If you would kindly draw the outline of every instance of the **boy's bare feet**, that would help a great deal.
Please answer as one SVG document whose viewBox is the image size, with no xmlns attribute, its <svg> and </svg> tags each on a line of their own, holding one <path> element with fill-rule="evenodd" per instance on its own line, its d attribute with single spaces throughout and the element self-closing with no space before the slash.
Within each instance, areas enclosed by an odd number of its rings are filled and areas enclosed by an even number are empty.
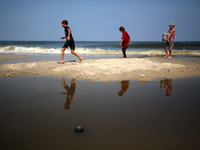
<svg viewBox="0 0 200 150">
<path fill-rule="evenodd" d="M 172 58 L 172 56 L 168 56 L 167 58 Z"/>
<path fill-rule="evenodd" d="M 170 57 L 168 56 L 170 55 L 166 55 L 166 56 L 163 57 L 165 58 Z"/>
<path fill-rule="evenodd" d="M 79 60 L 80 63 L 83 59 L 82 56 Z"/>
<path fill-rule="evenodd" d="M 65 63 L 65 61 L 57 61 L 57 63 L 61 64 Z"/>
</svg>

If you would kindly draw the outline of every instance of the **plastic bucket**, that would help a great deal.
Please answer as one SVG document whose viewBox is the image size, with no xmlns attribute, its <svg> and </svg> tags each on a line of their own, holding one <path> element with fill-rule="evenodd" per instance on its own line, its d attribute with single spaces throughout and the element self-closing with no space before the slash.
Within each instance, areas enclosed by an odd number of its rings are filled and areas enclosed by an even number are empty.
<svg viewBox="0 0 200 150">
<path fill-rule="evenodd" d="M 162 41 L 165 42 L 168 38 L 170 34 L 171 33 L 163 33 L 162 36 Z"/>
</svg>

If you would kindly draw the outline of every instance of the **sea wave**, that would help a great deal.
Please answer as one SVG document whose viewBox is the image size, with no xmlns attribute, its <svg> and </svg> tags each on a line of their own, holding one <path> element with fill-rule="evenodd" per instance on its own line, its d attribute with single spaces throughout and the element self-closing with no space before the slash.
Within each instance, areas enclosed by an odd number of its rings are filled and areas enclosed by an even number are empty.
<svg viewBox="0 0 200 150">
<path fill-rule="evenodd" d="M 11 46 L 2 46 L 4 47 L 0 47 L 0 53 L 7 53 L 32 54 L 53 54 L 59 54 L 60 52 L 60 48 L 51 48 L 33 47 L 29 47 Z M 80 54 L 86 54 L 101 55 L 99 54 L 111 55 L 122 54 L 121 50 L 106 50 L 98 48 L 92 49 L 78 47 L 75 51 Z M 157 49 L 153 50 L 127 50 L 127 54 L 136 55 L 161 55 L 165 54 L 165 51 L 163 50 Z M 182 55 L 200 55 L 200 50 L 173 50 L 173 54 Z M 66 53 L 70 53 L 70 51 L 69 49 L 64 52 Z"/>
</svg>

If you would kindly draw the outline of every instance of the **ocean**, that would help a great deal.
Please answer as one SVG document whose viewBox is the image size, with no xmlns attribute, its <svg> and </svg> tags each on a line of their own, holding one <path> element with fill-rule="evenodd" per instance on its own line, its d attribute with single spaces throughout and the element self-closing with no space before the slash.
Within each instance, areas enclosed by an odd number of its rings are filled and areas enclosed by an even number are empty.
<svg viewBox="0 0 200 150">
<path fill-rule="evenodd" d="M 60 50 L 62 47 L 65 41 L 61 41 L 0 41 L 0 53 L 3 54 L 28 55 L 39 54 L 60 54 Z M 76 48 L 75 50 L 78 54 L 87 56 L 90 55 L 90 57 L 94 58 L 99 57 L 109 56 L 118 57 L 118 55 L 122 55 L 121 48 L 119 45 L 120 41 L 75 41 Z M 127 55 L 130 57 L 138 56 L 139 55 L 153 56 L 158 56 L 166 54 L 165 53 L 164 48 L 164 44 L 163 42 L 155 41 L 133 41 L 129 46 L 127 50 Z M 180 41 L 174 43 L 173 55 L 182 56 L 200 56 L 200 41 Z M 65 53 L 70 53 L 70 50 L 66 50 Z"/>
</svg>

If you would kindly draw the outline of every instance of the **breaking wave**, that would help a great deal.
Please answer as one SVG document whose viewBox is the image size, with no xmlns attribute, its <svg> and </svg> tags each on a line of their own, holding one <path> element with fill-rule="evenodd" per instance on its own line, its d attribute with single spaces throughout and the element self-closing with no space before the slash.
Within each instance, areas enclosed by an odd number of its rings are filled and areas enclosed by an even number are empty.
<svg viewBox="0 0 200 150">
<path fill-rule="evenodd" d="M 4 47 L 0 47 L 0 53 L 5 53 L 30 54 L 59 54 L 60 52 L 60 48 L 51 48 L 33 47 L 29 47 L 11 46 L 2 46 Z M 106 50 L 98 48 L 95 48 L 93 49 L 77 47 L 75 51 L 80 54 L 84 54 L 99 55 L 103 54 L 106 55 L 111 55 L 122 54 L 121 50 Z M 127 54 L 138 55 L 161 55 L 165 54 L 165 51 L 163 50 L 157 49 L 153 50 L 127 50 Z M 200 50 L 173 50 L 173 54 L 182 55 L 200 55 Z M 64 52 L 66 53 L 70 53 L 70 50 L 68 49 Z"/>
</svg>

